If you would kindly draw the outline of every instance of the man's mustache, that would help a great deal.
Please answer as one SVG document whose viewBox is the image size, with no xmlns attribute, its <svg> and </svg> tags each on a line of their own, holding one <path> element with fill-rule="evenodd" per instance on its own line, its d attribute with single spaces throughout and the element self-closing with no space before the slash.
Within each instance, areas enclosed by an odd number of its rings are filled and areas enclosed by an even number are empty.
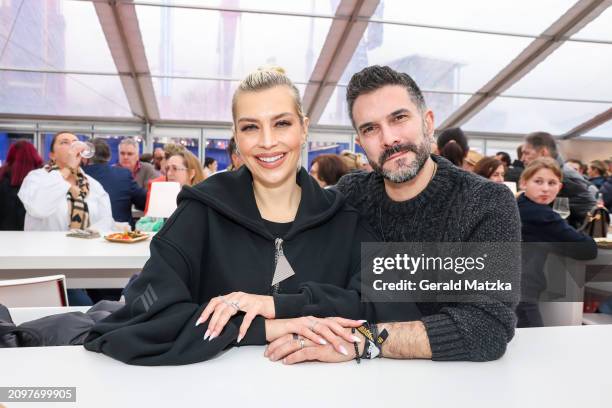
<svg viewBox="0 0 612 408">
<path fill-rule="evenodd" d="M 412 152 L 418 154 L 419 150 L 417 145 L 412 143 L 405 143 L 396 145 L 384 150 L 379 159 L 379 166 L 382 167 L 389 157 L 397 153 L 402 152 Z"/>
</svg>

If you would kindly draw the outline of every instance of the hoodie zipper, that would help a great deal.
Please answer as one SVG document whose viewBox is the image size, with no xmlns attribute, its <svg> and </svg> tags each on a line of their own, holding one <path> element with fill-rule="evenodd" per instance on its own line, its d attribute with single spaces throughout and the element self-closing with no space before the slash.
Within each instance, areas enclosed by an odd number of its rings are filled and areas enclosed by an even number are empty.
<svg viewBox="0 0 612 408">
<path fill-rule="evenodd" d="M 275 248 L 274 255 L 274 268 L 273 277 L 276 270 L 276 266 L 278 262 L 278 260 L 283 253 L 283 247 L 282 249 L 283 240 L 280 238 L 275 238 L 274 244 Z M 272 286 L 272 294 L 278 294 L 280 290 L 280 281 Z"/>
</svg>

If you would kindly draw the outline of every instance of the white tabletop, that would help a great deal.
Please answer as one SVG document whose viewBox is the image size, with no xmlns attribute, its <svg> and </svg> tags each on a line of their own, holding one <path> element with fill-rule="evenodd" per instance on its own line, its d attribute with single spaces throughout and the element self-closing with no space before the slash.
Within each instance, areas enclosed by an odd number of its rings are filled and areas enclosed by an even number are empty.
<svg viewBox="0 0 612 408">
<path fill-rule="evenodd" d="M 150 256 L 149 246 L 150 240 L 129 244 L 108 242 L 103 238 L 87 239 L 67 237 L 66 232 L 14 231 L 0 231 L 0 279 L 15 279 L 60 274 L 66 275 L 68 288 L 123 288 L 131 275 L 141 270 Z"/>
<path fill-rule="evenodd" d="M 80 347 L 63 347 L 16 349 L 0 349 L 0 358 L 3 368 L 0 372 L 0 385 L 5 386 L 77 386 L 77 406 L 88 407 L 128 406 L 159 407 L 185 406 L 242 407 L 406 407 L 535 407 L 570 407 L 609 408 L 612 404 L 612 326 L 583 326 L 528 329 L 519 329 L 503 359 L 486 363 L 380 360 L 334 364 L 312 363 L 290 366 L 270 362 L 262 356 L 264 347 L 248 347 L 233 349 L 210 361 L 186 366 L 168 367 L 148 367 L 128 366 L 102 355 L 89 352 Z"/>
<path fill-rule="evenodd" d="M 150 240 L 131 244 L 115 243 L 107 241 L 103 238 L 87 239 L 66 237 L 66 232 L 12 231 L 0 231 L 0 269 L 51 269 L 55 268 L 70 269 L 126 269 L 141 268 L 150 256 L 149 248 Z"/>
</svg>

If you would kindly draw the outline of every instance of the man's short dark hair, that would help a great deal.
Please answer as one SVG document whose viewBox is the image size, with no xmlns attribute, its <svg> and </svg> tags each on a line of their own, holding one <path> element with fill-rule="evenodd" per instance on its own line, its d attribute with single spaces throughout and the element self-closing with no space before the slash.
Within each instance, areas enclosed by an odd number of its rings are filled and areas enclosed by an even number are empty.
<svg viewBox="0 0 612 408">
<path fill-rule="evenodd" d="M 423 95 L 421 91 L 413 79 L 407 73 L 398 72 L 387 66 L 374 65 L 365 68 L 351 77 L 348 85 L 346 94 L 349 116 L 354 127 L 356 128 L 353 117 L 352 111 L 355 100 L 361 95 L 373 92 L 385 86 L 392 85 L 396 85 L 403 86 L 407 91 L 411 100 L 422 113 L 426 110 L 426 104 Z"/>
<path fill-rule="evenodd" d="M 204 167 L 208 167 L 212 165 L 212 164 L 217 160 L 211 157 L 205 157 L 204 166 Z"/>
<path fill-rule="evenodd" d="M 510 155 L 506 152 L 502 151 L 500 151 L 496 153 L 496 156 L 500 156 L 499 160 L 503 163 L 504 163 L 506 167 L 509 167 L 511 164 L 511 159 Z"/>
<path fill-rule="evenodd" d="M 547 148 L 551 157 L 556 159 L 558 155 L 557 150 L 556 142 L 554 138 L 551 134 L 544 132 L 534 132 L 527 135 L 524 141 L 535 149 L 539 151 L 543 148 Z"/>
<path fill-rule="evenodd" d="M 111 158 L 111 154 L 109 146 L 107 142 L 102 138 L 95 138 L 91 141 L 95 148 L 95 152 L 92 158 L 92 163 L 97 164 L 103 164 L 109 162 Z"/>
</svg>

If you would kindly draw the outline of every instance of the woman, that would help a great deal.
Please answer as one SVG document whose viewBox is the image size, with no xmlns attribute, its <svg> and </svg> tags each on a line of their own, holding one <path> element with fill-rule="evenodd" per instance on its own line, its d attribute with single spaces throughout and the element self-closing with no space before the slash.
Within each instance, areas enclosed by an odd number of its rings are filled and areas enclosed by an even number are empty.
<svg viewBox="0 0 612 408">
<path fill-rule="evenodd" d="M 184 187 L 178 199 L 178 209 L 151 242 L 151 257 L 139 278 L 135 280 L 126 293 L 126 306 L 94 327 L 85 342 L 85 347 L 128 363 L 144 365 L 184 364 L 210 359 L 229 346 L 263 344 L 287 333 L 270 320 L 307 315 L 373 318 L 372 304 L 361 302 L 359 288 L 360 242 L 374 239 L 359 219 L 358 212 L 344 203 L 342 195 L 335 191 L 322 189 L 299 164 L 308 129 L 308 120 L 303 113 L 298 90 L 281 71 L 263 70 L 249 75 L 238 87 L 232 102 L 232 113 L 237 151 L 244 164 L 238 171 L 221 173 L 194 187 Z M 353 341 L 333 319 L 322 319 L 301 333 L 308 338 L 320 343 L 337 339 L 331 329 L 342 332 L 345 340 Z M 346 355 L 350 351 L 338 344 L 337 351 Z M 357 327 L 360 322 L 343 322 Z"/>
<path fill-rule="evenodd" d="M 29 142 L 24 140 L 20 140 L 11 145 L 8 151 L 6 162 L 0 169 L 0 229 L 5 231 L 12 230 L 22 231 L 24 228 L 24 222 L 26 211 L 21 201 L 17 195 L 24 179 L 29 172 L 42 167 L 43 162 L 35 147 Z"/>
<path fill-rule="evenodd" d="M 474 173 L 497 183 L 504 183 L 505 167 L 503 163 L 499 160 L 494 157 L 485 157 L 477 162 L 474 168 Z"/>
<path fill-rule="evenodd" d="M 518 204 L 522 225 L 522 241 L 531 243 L 523 246 L 522 263 L 523 267 L 521 283 L 522 293 L 522 300 L 517 307 L 518 327 L 541 327 L 543 324 L 537 301 L 541 293 L 547 288 L 547 282 L 543 271 L 548 253 L 552 253 L 580 260 L 594 259 L 597 255 L 597 246 L 592 238 L 575 230 L 550 207 L 562 187 L 562 172 L 557 162 L 550 158 L 540 158 L 533 161 L 523 172 L 520 179 L 520 185 L 524 193 L 518 199 Z"/>
<path fill-rule="evenodd" d="M 166 181 L 179 183 L 181 187 L 186 185 L 191 186 L 195 185 L 204 180 L 204 176 L 202 168 L 198 159 L 190 152 L 186 150 L 172 152 L 164 162 L 164 172 Z M 144 216 L 136 224 L 136 229 L 143 231 L 158 231 L 163 225 L 163 219 Z M 148 209 L 150 188 L 147 195 L 147 202 L 145 208 Z"/>
<path fill-rule="evenodd" d="M 310 174 L 322 188 L 330 187 L 336 184 L 341 177 L 349 171 L 349 170 L 342 160 L 337 155 L 331 154 L 326 154 L 315 157 L 311 164 Z"/>
<path fill-rule="evenodd" d="M 206 157 L 204 163 L 204 177 L 205 179 L 212 175 L 216 173 L 218 169 L 218 164 L 217 160 L 211 157 Z"/>
<path fill-rule="evenodd" d="M 467 138 L 460 128 L 451 128 L 443 131 L 437 138 L 437 144 L 439 155 L 449 160 L 457 167 L 463 167 L 465 159 L 469 152 L 470 151 Z"/>
<path fill-rule="evenodd" d="M 606 180 L 606 173 L 607 175 L 606 166 L 602 161 L 598 160 L 594 160 L 589 163 L 588 169 L 588 173 L 589 181 L 599 189 L 602 187 Z"/>
<path fill-rule="evenodd" d="M 109 196 L 98 182 L 84 173 L 80 166 L 81 159 L 80 152 L 84 148 L 71 145 L 78 140 L 74 134 L 67 132 L 58 132 L 52 139 L 50 150 L 50 163 L 43 168 L 32 171 L 27 175 L 18 194 L 26 210 L 24 230 L 64 231 L 75 228 L 80 229 L 90 228 L 105 231 L 111 230 L 114 222 L 112 216 Z"/>
<path fill-rule="evenodd" d="M 110 231 L 113 227 L 114 222 L 111 209 L 110 198 L 101 185 L 94 179 L 86 175 L 80 167 L 81 159 L 80 153 L 85 146 L 72 145 L 78 140 L 74 134 L 67 132 L 59 132 L 53 136 L 50 149 L 50 163 L 43 168 L 31 171 L 25 178 L 18 195 L 24 205 L 26 212 L 24 230 L 55 231 L 66 231 L 72 229 L 93 229 L 101 231 Z M 91 304 L 91 299 L 87 296 L 86 291 L 82 290 L 68 290 L 69 301 L 71 305 L 86 305 Z"/>
</svg>

